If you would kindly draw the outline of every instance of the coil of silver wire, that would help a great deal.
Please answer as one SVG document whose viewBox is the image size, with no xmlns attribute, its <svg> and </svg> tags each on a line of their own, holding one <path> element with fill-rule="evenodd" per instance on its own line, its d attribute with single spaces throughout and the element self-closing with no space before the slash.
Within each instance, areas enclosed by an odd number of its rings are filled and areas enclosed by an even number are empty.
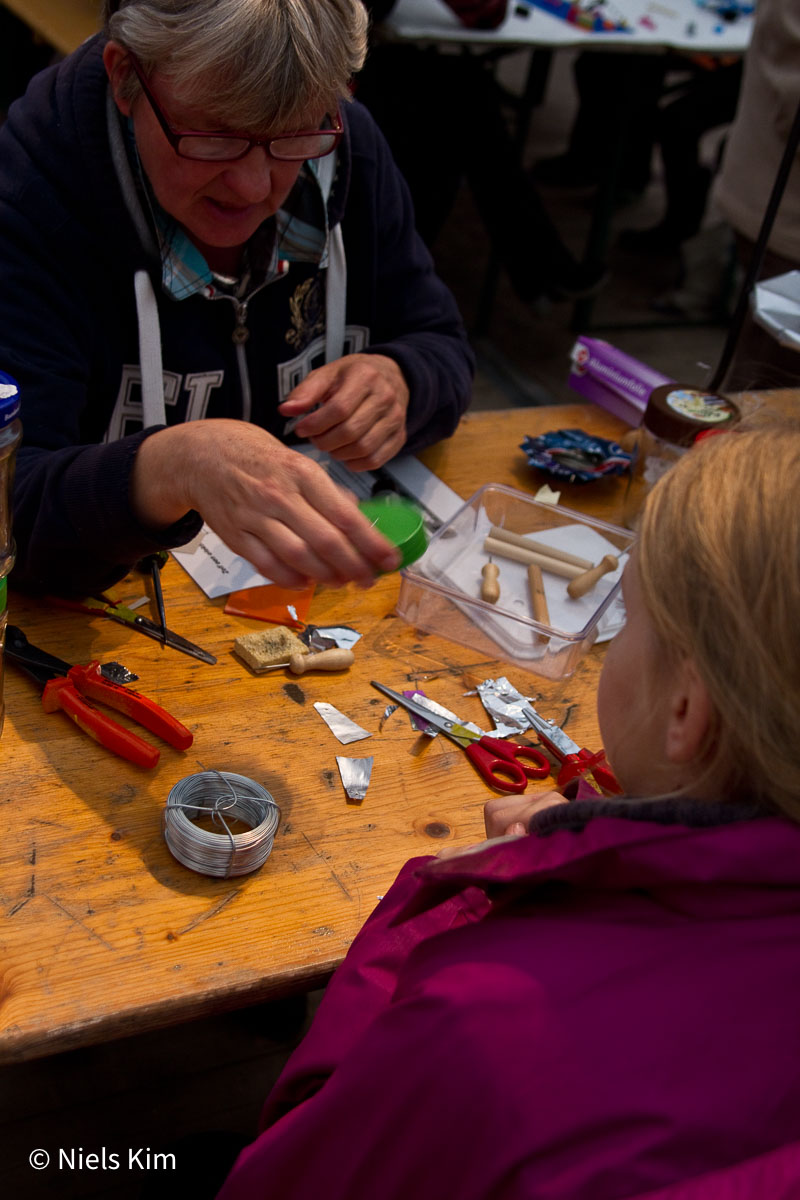
<svg viewBox="0 0 800 1200">
<path fill-rule="evenodd" d="M 262 866 L 270 854 L 280 818 L 280 809 L 271 794 L 260 784 L 239 774 L 209 770 L 178 780 L 168 795 L 163 824 L 165 841 L 172 855 L 186 867 L 201 874 L 226 878 L 251 873 Z M 214 829 L 208 830 L 195 823 L 202 817 L 209 817 Z M 229 822 L 249 826 L 245 832 L 232 832 Z"/>
</svg>

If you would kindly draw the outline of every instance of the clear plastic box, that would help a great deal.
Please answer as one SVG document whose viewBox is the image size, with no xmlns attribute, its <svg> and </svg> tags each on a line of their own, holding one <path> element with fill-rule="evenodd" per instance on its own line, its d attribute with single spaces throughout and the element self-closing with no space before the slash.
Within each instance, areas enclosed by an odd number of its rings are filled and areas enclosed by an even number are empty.
<svg viewBox="0 0 800 1200">
<path fill-rule="evenodd" d="M 546 504 L 502 484 L 486 484 L 434 535 L 424 556 L 401 573 L 401 586 L 396 612 L 410 624 L 553 680 L 571 676 L 581 657 L 596 640 L 607 640 L 622 627 L 626 616 L 619 592 L 621 575 L 635 536 L 632 532 L 562 506 Z M 546 625 L 533 617 L 526 564 L 492 554 L 492 560 L 499 569 L 500 596 L 495 605 L 481 599 L 482 567 L 490 560 L 483 543 L 493 526 L 534 539 L 545 546 L 556 548 L 596 564 L 608 553 L 618 558 L 618 568 L 602 576 L 585 596 L 571 600 L 566 591 L 569 579 L 543 568 L 542 574 L 549 619 Z"/>
</svg>

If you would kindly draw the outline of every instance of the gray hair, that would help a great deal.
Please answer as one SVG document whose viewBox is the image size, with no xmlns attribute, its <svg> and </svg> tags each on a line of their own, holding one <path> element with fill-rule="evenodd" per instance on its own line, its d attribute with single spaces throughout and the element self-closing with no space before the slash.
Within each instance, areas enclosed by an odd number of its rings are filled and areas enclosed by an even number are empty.
<svg viewBox="0 0 800 1200">
<path fill-rule="evenodd" d="M 222 124 L 243 129 L 292 128 L 307 118 L 310 109 L 334 110 L 338 101 L 349 98 L 349 81 L 364 63 L 368 17 L 361 0 L 104 0 L 102 16 L 106 35 L 134 54 L 147 74 L 156 70 L 165 76 L 184 102 L 202 108 Z M 119 92 L 133 100 L 140 87 L 134 72 L 130 70 Z"/>
</svg>

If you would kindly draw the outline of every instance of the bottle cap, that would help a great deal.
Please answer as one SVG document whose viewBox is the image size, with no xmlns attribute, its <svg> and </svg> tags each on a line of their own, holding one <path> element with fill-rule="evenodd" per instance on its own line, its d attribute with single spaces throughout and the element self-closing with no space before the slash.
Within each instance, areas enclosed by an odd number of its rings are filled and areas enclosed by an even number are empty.
<svg viewBox="0 0 800 1200">
<path fill-rule="evenodd" d="M 740 413 L 735 403 L 725 397 L 699 389 L 671 383 L 658 386 L 651 392 L 643 418 L 643 426 L 655 436 L 679 446 L 690 446 L 700 431 L 712 429 L 721 430 L 729 427 L 738 421 Z"/>
<path fill-rule="evenodd" d="M 400 570 L 420 558 L 427 548 L 427 536 L 420 510 L 410 502 L 392 492 L 359 502 L 359 509 L 374 526 L 391 542 L 398 548 L 401 554 Z"/>
<path fill-rule="evenodd" d="M 0 428 L 4 427 L 19 416 L 20 404 L 19 385 L 11 376 L 0 370 Z"/>
</svg>

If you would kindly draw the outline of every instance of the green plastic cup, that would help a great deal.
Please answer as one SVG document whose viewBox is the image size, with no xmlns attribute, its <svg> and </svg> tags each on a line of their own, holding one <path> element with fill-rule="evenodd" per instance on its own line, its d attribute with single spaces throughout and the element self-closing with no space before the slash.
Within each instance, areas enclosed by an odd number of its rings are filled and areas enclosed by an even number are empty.
<svg viewBox="0 0 800 1200">
<path fill-rule="evenodd" d="M 427 548 L 428 542 L 421 512 L 413 503 L 393 493 L 387 493 L 359 502 L 359 508 L 366 517 L 401 553 L 400 569 L 408 566 L 422 556 Z"/>
</svg>

